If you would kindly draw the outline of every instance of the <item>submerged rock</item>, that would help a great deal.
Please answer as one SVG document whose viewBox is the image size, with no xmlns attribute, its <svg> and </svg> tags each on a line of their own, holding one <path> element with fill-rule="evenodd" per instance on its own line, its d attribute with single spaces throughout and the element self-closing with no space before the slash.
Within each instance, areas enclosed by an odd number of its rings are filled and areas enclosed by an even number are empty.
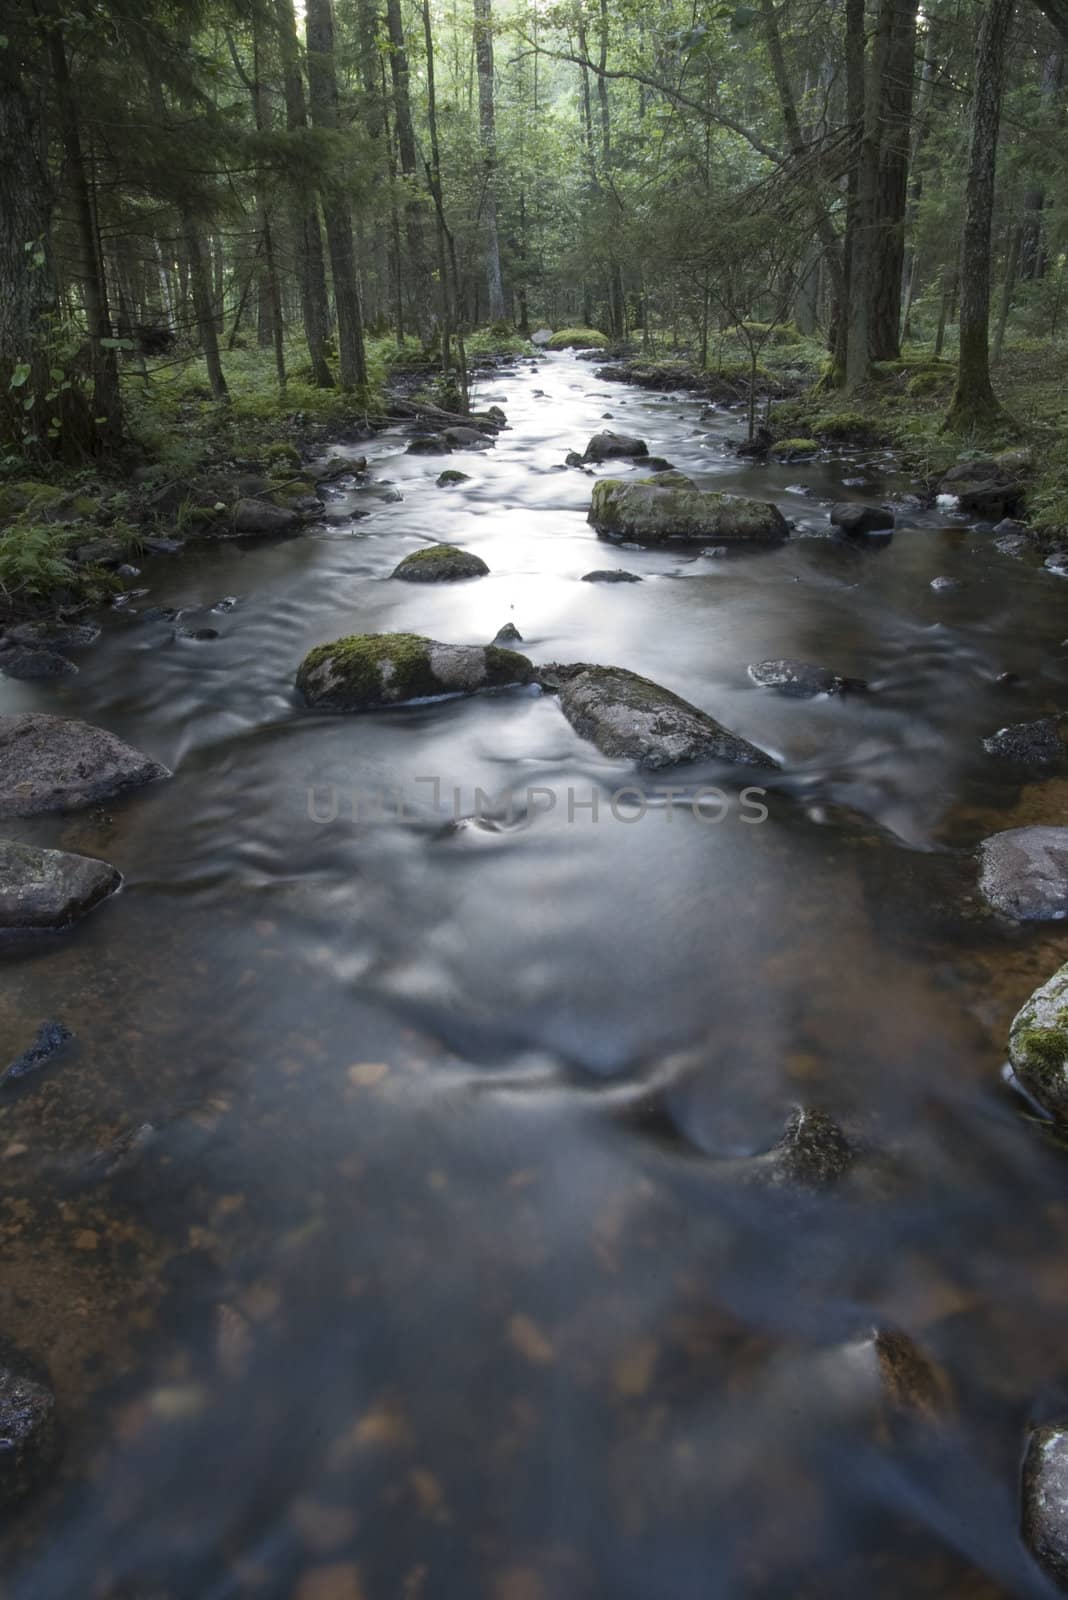
<svg viewBox="0 0 1068 1600">
<path fill-rule="evenodd" d="M 1062 1422 L 1035 1429 L 1030 1438 L 1024 1464 L 1022 1487 L 1022 1532 L 1025 1543 L 1037 1561 L 1046 1569 L 1061 1588 L 1068 1591 L 1068 1424 Z"/>
<path fill-rule="evenodd" d="M 0 1086 L 19 1080 L 46 1065 L 52 1058 L 74 1036 L 65 1025 L 55 1022 L 46 1022 L 41 1027 L 33 1044 L 6 1067 L 0 1075 Z"/>
<path fill-rule="evenodd" d="M 866 680 L 841 677 L 822 667 L 790 658 L 751 663 L 747 670 L 752 681 L 763 687 L 773 688 L 785 696 L 799 698 L 811 698 L 825 694 L 829 695 L 868 691 Z"/>
<path fill-rule="evenodd" d="M 1004 831 L 987 838 L 980 846 L 980 889 L 988 903 L 996 910 L 1017 921 L 1050 921 L 1068 918 L 1068 826 L 1029 826 Z"/>
<path fill-rule="evenodd" d="M 496 645 L 506 645 L 514 643 L 523 642 L 523 637 L 514 623 L 508 622 L 500 628 L 492 642 Z"/>
<path fill-rule="evenodd" d="M 119 794 L 171 776 L 167 768 L 102 729 L 86 723 L 46 714 L 29 713 L 0 716 L 0 816 L 28 816 L 47 812 L 76 810 L 113 798 Z"/>
<path fill-rule="evenodd" d="M 893 530 L 895 524 L 894 513 L 886 508 L 849 502 L 838 502 L 831 509 L 831 523 L 847 535 L 860 535 Z"/>
<path fill-rule="evenodd" d="M 420 435 L 411 439 L 407 447 L 407 453 L 420 455 L 443 454 L 449 453 L 450 449 L 448 441 L 441 435 Z"/>
<path fill-rule="evenodd" d="M 635 583 L 643 581 L 639 576 L 623 569 L 599 569 L 583 575 L 582 582 L 609 583 Z"/>
<path fill-rule="evenodd" d="M 1020 1084 L 1042 1107 L 1063 1124 L 1068 1124 L 1068 965 L 1060 968 L 1046 983 L 1036 990 L 1017 1014 L 1012 1024 L 1009 1040 L 1009 1057 Z"/>
<path fill-rule="evenodd" d="M 407 581 L 424 583 L 447 582 L 480 577 L 488 574 L 490 570 L 484 561 L 475 555 L 448 544 L 437 544 L 413 552 L 404 558 L 393 571 L 392 577 Z"/>
<path fill-rule="evenodd" d="M 55 651 L 17 647 L 0 653 L 0 671 L 9 678 L 24 681 L 42 681 L 77 675 L 78 669 L 74 663 Z"/>
<path fill-rule="evenodd" d="M 588 463 L 599 463 L 611 458 L 631 458 L 648 456 L 648 449 L 646 443 L 638 437 L 618 434 L 610 430 L 606 430 L 593 435 L 587 444 L 582 460 Z"/>
<path fill-rule="evenodd" d="M 826 1187 L 838 1181 L 853 1163 L 854 1151 L 838 1124 L 827 1113 L 797 1106 L 791 1113 L 779 1142 L 754 1165 L 754 1173 L 770 1185 L 812 1189 Z"/>
<path fill-rule="evenodd" d="M 990 755 L 1022 767 L 1037 769 L 1055 769 L 1064 765 L 1068 749 L 1068 719 L 1061 717 L 1050 717 L 1004 727 L 983 740 L 983 748 Z"/>
<path fill-rule="evenodd" d="M 534 668 L 526 656 L 495 646 L 466 646 L 446 644 L 412 634 L 354 635 L 317 647 L 305 658 L 297 674 L 296 685 L 310 706 L 340 711 L 361 711 L 450 695 L 467 695 L 479 690 L 529 683 L 534 676 Z"/>
<path fill-rule="evenodd" d="M 963 588 L 963 580 L 950 576 L 941 575 L 931 580 L 929 587 L 934 591 L 945 593 L 958 591 Z"/>
<path fill-rule="evenodd" d="M 583 663 L 549 668 L 540 676 L 545 687 L 557 693 L 562 711 L 580 737 L 591 740 L 606 757 L 631 759 L 642 768 L 656 769 L 708 758 L 775 770 L 779 764 L 763 751 L 723 727 L 710 716 L 654 682 L 624 669 Z"/>
<path fill-rule="evenodd" d="M 232 522 L 234 532 L 240 535 L 283 535 L 296 532 L 302 526 L 302 518 L 297 511 L 254 499 L 239 500 L 233 509 Z"/>
<path fill-rule="evenodd" d="M 896 1328 L 878 1328 L 872 1331 L 870 1350 L 884 1403 L 895 1413 L 911 1414 L 921 1419 L 932 1421 L 949 1408 L 950 1390 L 946 1374 L 926 1356 L 911 1336 Z"/>
<path fill-rule="evenodd" d="M 469 480 L 469 475 L 457 469 L 446 469 L 439 474 L 436 480 L 437 486 L 442 487 L 450 486 Z"/>
<path fill-rule="evenodd" d="M 457 450 L 474 449 L 479 450 L 492 447 L 495 439 L 473 427 L 462 425 L 458 425 L 445 428 L 442 436 L 449 448 Z"/>
<path fill-rule="evenodd" d="M 0 930 L 25 929 L 57 929 L 71 924 L 119 887 L 122 875 L 107 862 L 53 850 L 45 850 L 0 839 Z"/>
<path fill-rule="evenodd" d="M 767 543 L 787 538 L 790 527 L 775 505 L 735 495 L 699 490 L 681 473 L 668 473 L 631 482 L 607 479 L 595 484 L 588 520 L 599 534 L 615 540 L 625 539 L 652 546 L 673 539 L 706 542 L 709 538 Z"/>
<path fill-rule="evenodd" d="M 0 1365 L 0 1512 L 9 1509 L 37 1487 L 53 1465 L 59 1450 L 54 1394 L 43 1382 Z"/>
</svg>

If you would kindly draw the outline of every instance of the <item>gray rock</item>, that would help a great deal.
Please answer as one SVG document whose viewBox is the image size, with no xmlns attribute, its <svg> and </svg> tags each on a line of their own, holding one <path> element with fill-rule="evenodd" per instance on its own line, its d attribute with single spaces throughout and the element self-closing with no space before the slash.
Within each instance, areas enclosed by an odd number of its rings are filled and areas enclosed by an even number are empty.
<svg viewBox="0 0 1068 1600">
<path fill-rule="evenodd" d="M 1068 755 L 1068 717 L 1050 717 L 1004 727 L 983 740 L 983 748 L 988 754 L 1021 767 L 1039 770 L 1053 770 L 1063 766 Z"/>
<path fill-rule="evenodd" d="M 37 1487 L 53 1465 L 59 1453 L 59 1441 L 54 1396 L 45 1383 L 0 1365 L 0 1511 L 6 1511 Z"/>
<path fill-rule="evenodd" d="M 449 453 L 450 447 L 448 442 L 442 435 L 421 435 L 411 439 L 407 447 L 407 453 L 422 455 L 445 454 Z"/>
<path fill-rule="evenodd" d="M 958 591 L 963 588 L 962 580 L 949 576 L 939 576 L 930 581 L 930 588 L 937 592 L 945 593 Z"/>
<path fill-rule="evenodd" d="M 847 535 L 855 536 L 894 530 L 894 512 L 883 507 L 865 505 L 853 502 L 838 502 L 831 509 L 831 523 Z"/>
<path fill-rule="evenodd" d="M 284 535 L 294 533 L 300 528 L 302 519 L 296 511 L 271 504 L 262 500 L 246 499 L 238 502 L 233 510 L 232 519 L 234 532 L 241 535 Z"/>
<path fill-rule="evenodd" d="M 1068 576 L 1068 550 L 1061 549 L 1053 552 L 1046 558 L 1043 564 L 1045 569 L 1050 571 L 1058 576 Z"/>
<path fill-rule="evenodd" d="M 492 642 L 496 645 L 509 645 L 515 643 L 523 642 L 523 637 L 517 628 L 513 623 L 509 622 L 500 628 Z"/>
<path fill-rule="evenodd" d="M 0 840 L 0 930 L 19 929 L 60 928 L 72 923 L 119 887 L 122 875 L 106 862 L 53 850 L 40 849 L 6 840 Z"/>
<path fill-rule="evenodd" d="M 0 1086 L 20 1080 L 46 1065 L 74 1035 L 65 1025 L 55 1022 L 46 1022 L 41 1027 L 34 1042 L 0 1073 Z"/>
<path fill-rule="evenodd" d="M 525 656 L 496 646 L 464 646 L 445 644 L 412 634 L 353 635 L 316 648 L 305 658 L 297 674 L 296 686 L 310 706 L 339 711 L 358 711 L 398 705 L 438 697 L 469 694 L 485 689 L 530 683 L 535 669 Z"/>
<path fill-rule="evenodd" d="M 994 546 L 1000 553 L 1010 556 L 1018 557 L 1027 553 L 1031 548 L 1030 540 L 1024 534 L 1007 534 L 997 537 L 994 541 Z"/>
<path fill-rule="evenodd" d="M 122 792 L 141 787 L 171 775 L 166 768 L 104 730 L 87 723 L 39 713 L 0 715 L 0 817 L 33 815 L 47 812 L 76 810 L 113 798 Z"/>
<path fill-rule="evenodd" d="M 492 447 L 494 439 L 473 427 L 458 425 L 445 428 L 442 436 L 450 449 L 457 450 L 475 449 L 480 450 Z"/>
<path fill-rule="evenodd" d="M 747 672 L 753 682 L 763 687 L 773 688 L 787 697 L 802 698 L 866 691 L 868 686 L 865 680 L 841 677 L 820 666 L 793 659 L 766 660 L 748 666 Z"/>
<path fill-rule="evenodd" d="M 36 650 L 72 650 L 85 648 L 96 642 L 100 635 L 100 629 L 97 625 L 42 621 L 21 623 L 8 629 L 5 636 L 11 642 Z"/>
<path fill-rule="evenodd" d="M 0 654 L 0 671 L 9 678 L 25 681 L 37 681 L 76 675 L 79 669 L 65 657 L 53 651 L 17 647 Z"/>
<path fill-rule="evenodd" d="M 440 473 L 436 481 L 438 487 L 445 487 L 457 484 L 469 480 L 469 475 L 456 469 L 447 469 Z"/>
<path fill-rule="evenodd" d="M 672 472 L 630 482 L 605 478 L 595 485 L 588 520 L 600 535 L 613 540 L 628 540 L 641 545 L 655 545 L 671 540 L 705 543 L 717 539 L 755 543 L 774 542 L 788 537 L 789 526 L 775 505 L 734 495 L 699 490 L 682 474 Z"/>
<path fill-rule="evenodd" d="M 544 328 L 538 330 L 531 335 L 531 342 L 537 346 L 543 347 L 548 345 L 553 335 L 551 329 Z"/>
<path fill-rule="evenodd" d="M 636 583 L 642 581 L 640 577 L 623 569 L 598 569 L 584 575 L 581 581 L 601 583 Z"/>
<path fill-rule="evenodd" d="M 1017 921 L 1056 921 L 1068 917 L 1068 826 L 1030 826 L 1003 831 L 988 838 L 980 845 L 980 890 L 989 904 L 996 910 Z"/>
<path fill-rule="evenodd" d="M 646 443 L 637 437 L 618 434 L 608 429 L 594 435 L 588 443 L 583 456 L 584 462 L 597 463 L 613 458 L 631 458 L 648 456 L 648 449 Z"/>
<path fill-rule="evenodd" d="M 964 489 L 985 483 L 997 476 L 1000 470 L 997 461 L 992 458 L 978 458 L 968 461 L 958 462 L 944 474 L 938 485 L 938 492 L 957 495 Z"/>
<path fill-rule="evenodd" d="M 1022 1532 L 1025 1543 L 1033 1555 L 1062 1589 L 1068 1589 L 1068 1425 L 1061 1423 L 1035 1429 L 1030 1438 L 1024 1464 L 1022 1486 Z"/>
<path fill-rule="evenodd" d="M 1003 518 L 992 530 L 993 534 L 1000 537 L 1015 536 L 1028 537 L 1028 527 L 1026 523 L 1010 518 Z"/>
<path fill-rule="evenodd" d="M 393 571 L 392 577 L 410 582 L 427 583 L 449 582 L 480 577 L 488 574 L 490 570 L 484 561 L 476 555 L 447 544 L 438 544 L 415 551 L 404 558 Z"/>
<path fill-rule="evenodd" d="M 763 751 L 723 727 L 710 716 L 654 682 L 624 669 L 582 663 L 548 668 L 540 676 L 545 687 L 558 693 L 561 709 L 579 736 L 591 740 L 606 757 L 630 759 L 642 768 L 657 769 L 695 761 L 713 759 L 774 770 L 779 764 Z"/>
<path fill-rule="evenodd" d="M 177 538 L 162 536 L 148 536 L 142 539 L 143 548 L 148 553 L 160 555 L 172 555 L 180 553 L 185 548 L 185 541 Z"/>
<path fill-rule="evenodd" d="M 1068 1124 L 1068 965 L 1060 968 L 1046 983 L 1036 990 L 1017 1014 L 1010 1029 L 1009 1056 L 1018 1080 L 1037 1102 L 1062 1124 Z"/>
<path fill-rule="evenodd" d="M 583 457 L 577 452 L 573 451 L 569 451 L 565 457 L 565 465 L 569 467 L 579 467 L 583 466 Z"/>
<path fill-rule="evenodd" d="M 854 1151 L 838 1124 L 824 1112 L 796 1106 L 788 1119 L 782 1136 L 772 1150 L 752 1164 L 752 1175 L 773 1186 L 808 1189 L 825 1188 L 838 1181 L 848 1170 L 854 1159 Z"/>
</svg>

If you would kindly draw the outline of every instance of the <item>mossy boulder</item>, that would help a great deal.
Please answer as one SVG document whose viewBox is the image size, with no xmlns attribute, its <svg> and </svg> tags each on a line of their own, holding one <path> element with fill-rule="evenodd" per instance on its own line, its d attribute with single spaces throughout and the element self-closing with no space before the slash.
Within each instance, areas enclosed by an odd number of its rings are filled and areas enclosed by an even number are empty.
<svg viewBox="0 0 1068 1600">
<path fill-rule="evenodd" d="M 906 392 L 910 397 L 917 398 L 934 395 L 943 395 L 947 393 L 954 379 L 953 369 L 932 366 L 923 368 L 912 376 L 906 384 Z"/>
<path fill-rule="evenodd" d="M 455 485 L 469 480 L 469 475 L 457 469 L 446 469 L 439 474 L 436 481 L 438 487 L 446 487 Z"/>
<path fill-rule="evenodd" d="M 274 443 L 268 446 L 264 453 L 264 459 L 270 468 L 274 470 L 291 467 L 300 470 L 302 463 L 300 453 L 296 446 L 292 443 L 283 441 Z"/>
<path fill-rule="evenodd" d="M 352 635 L 312 649 L 299 668 L 295 685 L 310 706 L 337 711 L 363 711 L 453 695 L 467 695 L 482 690 L 529 683 L 534 676 L 534 667 L 524 655 L 496 646 L 465 646 L 446 644 L 413 634 Z"/>
<path fill-rule="evenodd" d="M 0 519 L 12 519 L 28 512 L 40 516 L 67 498 L 68 491 L 54 485 L 34 480 L 24 480 L 2 484 L 0 488 Z"/>
<path fill-rule="evenodd" d="M 484 561 L 475 555 L 448 544 L 436 544 L 413 552 L 404 558 L 393 571 L 392 577 L 410 582 L 429 583 L 451 582 L 486 576 L 490 570 Z"/>
<path fill-rule="evenodd" d="M 622 668 L 581 663 L 548 668 L 540 675 L 544 687 L 558 694 L 560 707 L 576 732 L 609 758 L 628 759 L 645 769 L 659 769 L 702 760 L 718 760 L 746 766 L 774 769 L 779 765 L 771 756 L 719 724 L 711 716 L 654 682 Z"/>
<path fill-rule="evenodd" d="M 597 330 L 583 327 L 570 327 L 555 332 L 548 341 L 548 348 L 552 350 L 575 349 L 604 349 L 609 344 L 606 336 Z"/>
<path fill-rule="evenodd" d="M 837 442 L 863 444 L 877 442 L 877 433 L 871 420 L 861 413 L 843 412 L 839 413 L 823 413 L 814 418 L 812 424 L 812 434 L 820 440 Z"/>
<path fill-rule="evenodd" d="M 769 454 L 773 459 L 790 462 L 812 457 L 821 449 L 817 440 L 809 438 L 799 437 L 786 439 L 777 442 L 770 447 Z"/>
<path fill-rule="evenodd" d="M 588 520 L 601 536 L 615 540 L 626 540 L 653 546 L 673 539 L 698 542 L 725 541 L 764 543 L 786 539 L 790 527 L 776 506 L 741 496 L 700 490 L 681 474 L 671 473 L 629 482 L 608 478 L 595 485 Z"/>
<path fill-rule="evenodd" d="M 1009 1046 L 1010 1061 L 1020 1082 L 1035 1099 L 1062 1124 L 1068 1125 L 1068 965 L 1064 965 L 1031 996 L 1015 1017 L 1010 1031 Z"/>
</svg>

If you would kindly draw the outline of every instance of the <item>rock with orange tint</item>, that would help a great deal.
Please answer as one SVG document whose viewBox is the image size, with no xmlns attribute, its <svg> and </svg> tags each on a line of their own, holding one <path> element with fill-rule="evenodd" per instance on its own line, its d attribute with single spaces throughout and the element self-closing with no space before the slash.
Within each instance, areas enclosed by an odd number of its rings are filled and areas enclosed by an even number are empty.
<svg viewBox="0 0 1068 1600">
<path fill-rule="evenodd" d="M 353 1563 L 338 1563 L 310 1568 L 299 1581 L 293 1595 L 293 1600 L 365 1600 L 365 1591 L 361 1582 L 358 1568 Z"/>
</svg>

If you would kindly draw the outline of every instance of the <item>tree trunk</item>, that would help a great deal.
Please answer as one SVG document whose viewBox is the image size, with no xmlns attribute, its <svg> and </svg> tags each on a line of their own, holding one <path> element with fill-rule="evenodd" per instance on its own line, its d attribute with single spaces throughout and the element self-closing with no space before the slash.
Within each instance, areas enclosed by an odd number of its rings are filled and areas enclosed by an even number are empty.
<svg viewBox="0 0 1068 1600">
<path fill-rule="evenodd" d="M 474 0 L 474 38 L 478 77 L 480 136 L 485 175 L 482 210 L 485 244 L 489 323 L 498 323 L 504 320 L 505 314 L 498 231 L 497 179 L 496 175 L 497 157 L 494 94 L 494 73 L 492 0 Z"/>
<path fill-rule="evenodd" d="M 972 101 L 965 202 L 960 259 L 960 352 L 957 385 L 943 426 L 959 432 L 994 421 L 999 411 L 990 380 L 989 337 L 992 208 L 1007 44 L 1015 0 L 989 0 L 979 30 Z"/>
<path fill-rule="evenodd" d="M 846 220 L 843 253 L 842 291 L 838 298 L 834 351 L 832 363 L 832 381 L 838 384 L 847 382 L 855 243 L 857 233 L 860 160 L 865 103 L 865 0 L 845 0 L 846 40 L 846 114 L 850 137 L 850 159 L 847 179 Z"/>
<path fill-rule="evenodd" d="M 332 389 L 334 382 L 326 354 L 329 318 L 323 242 L 317 203 L 313 197 L 294 194 L 292 205 L 292 232 L 298 258 L 302 316 L 315 386 Z M 282 62 L 287 130 L 296 134 L 307 127 L 307 115 L 293 0 L 275 0 Z"/>
<path fill-rule="evenodd" d="M 73 204 L 81 258 L 79 280 L 86 316 L 92 368 L 94 420 L 100 444 L 112 448 L 122 440 L 123 416 L 116 351 L 108 345 L 113 336 L 88 172 L 82 144 L 80 123 L 59 16 L 50 10 L 47 40 L 62 143 Z"/>
<path fill-rule="evenodd" d="M 228 401 L 229 395 L 220 356 L 213 289 L 208 265 L 204 253 L 195 216 L 189 206 L 183 206 L 181 212 L 185 247 L 189 270 L 199 339 L 205 360 L 210 385 L 214 399 L 221 403 Z"/>
<path fill-rule="evenodd" d="M 875 279 L 877 199 L 885 90 L 895 15 L 899 0 L 880 0 L 866 83 L 863 124 L 857 168 L 856 210 L 850 277 L 847 345 L 846 386 L 852 391 L 863 385 L 871 374 L 872 292 Z"/>
<path fill-rule="evenodd" d="M 340 383 L 345 388 L 365 388 L 367 377 L 362 315 L 354 249 L 352 217 L 348 202 L 337 184 L 326 185 L 321 196 L 333 281 L 337 317 Z M 338 131 L 338 97 L 332 0 L 306 0 L 306 30 L 308 57 L 309 103 L 313 126 L 326 132 Z"/>
<path fill-rule="evenodd" d="M 386 0 L 386 17 L 390 48 L 389 54 L 394 106 L 394 126 L 401 173 L 412 191 L 418 184 L 419 172 L 410 100 L 410 73 L 400 0 Z M 425 279 L 422 214 L 418 199 L 410 192 L 405 209 L 405 226 L 410 264 L 408 279 L 411 321 L 425 339 L 429 330 L 428 309 L 421 294 Z"/>
<path fill-rule="evenodd" d="M 1002 295 L 992 355 L 993 362 L 997 364 L 1001 359 L 1009 315 L 1011 311 L 1020 255 L 1023 230 L 1021 226 L 1013 226 L 1007 256 Z"/>
<path fill-rule="evenodd" d="M 897 359 L 900 355 L 900 338 L 905 238 L 918 0 L 894 0 L 887 70 L 883 81 L 882 134 L 874 215 L 874 268 L 872 277 L 871 352 L 875 360 Z"/>
</svg>

